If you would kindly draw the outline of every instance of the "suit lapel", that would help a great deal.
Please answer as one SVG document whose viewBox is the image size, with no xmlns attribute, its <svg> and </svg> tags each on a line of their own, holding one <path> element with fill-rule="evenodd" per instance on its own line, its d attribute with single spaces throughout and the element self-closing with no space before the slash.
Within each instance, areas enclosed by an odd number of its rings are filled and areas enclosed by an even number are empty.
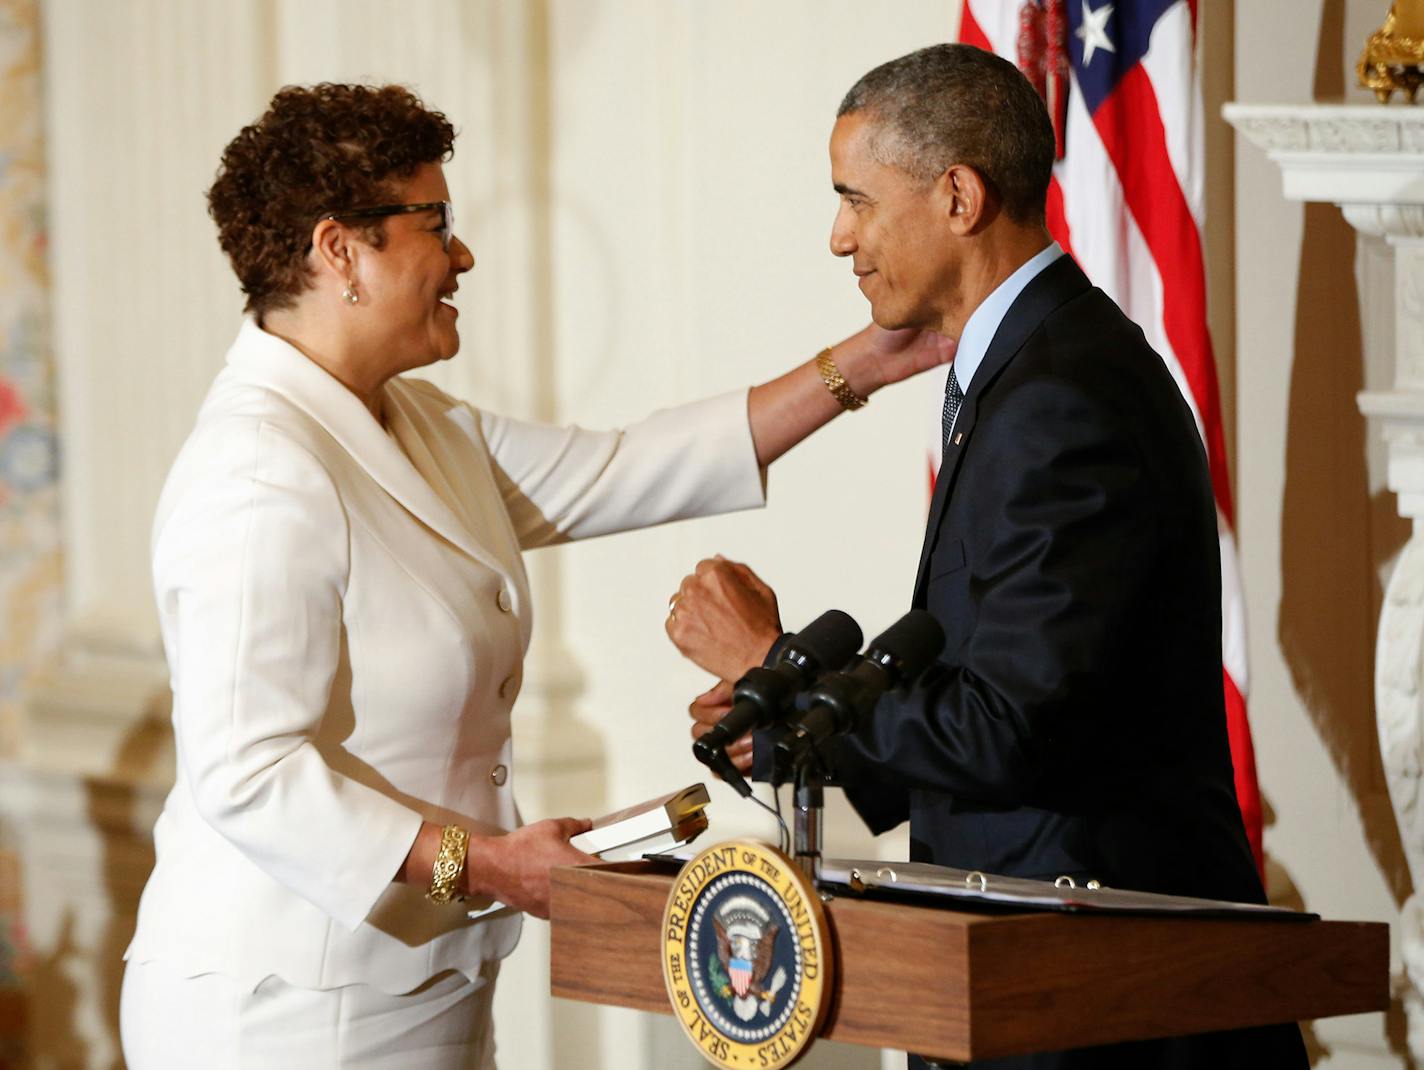
<svg viewBox="0 0 1424 1070">
<path fill-rule="evenodd" d="M 413 388 L 406 380 L 398 378 L 387 383 L 384 412 L 391 432 L 397 437 L 412 465 L 457 519 L 462 530 L 470 534 L 479 549 L 504 561 L 503 570 L 511 575 L 524 573 L 518 539 L 505 509 L 490 508 L 502 499 L 486 450 L 475 448 L 477 419 L 467 406 L 447 399 L 438 403 L 423 391 Z"/>
<path fill-rule="evenodd" d="M 476 543 L 471 533 L 432 489 L 354 394 L 288 343 L 264 331 L 248 317 L 228 355 L 228 364 L 243 377 L 277 392 L 315 419 L 346 451 L 376 483 L 424 525 L 473 558 L 502 574 L 508 570 Z"/>
<path fill-rule="evenodd" d="M 1031 280 L 1007 311 L 994 336 L 961 404 L 950 443 L 937 477 L 914 587 L 913 605 L 924 605 L 927 571 L 946 507 L 977 422 L 980 401 L 991 388 L 1002 371 L 1049 315 L 1068 301 L 1091 288 L 1091 284 L 1071 256 L 1064 254 Z"/>
</svg>

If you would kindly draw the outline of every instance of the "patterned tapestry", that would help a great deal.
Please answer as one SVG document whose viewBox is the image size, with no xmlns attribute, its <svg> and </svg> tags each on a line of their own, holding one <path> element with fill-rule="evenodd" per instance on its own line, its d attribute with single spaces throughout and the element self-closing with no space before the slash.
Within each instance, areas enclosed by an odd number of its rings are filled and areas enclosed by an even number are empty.
<svg viewBox="0 0 1424 1070">
<path fill-rule="evenodd" d="M 47 273 L 38 9 L 37 0 L 0 0 L 0 756 L 14 757 L 20 724 L 20 703 L 29 675 L 58 641 L 62 594 L 58 507 L 56 411 L 48 329 L 49 278 Z M 16 973 L 17 948 L 21 945 L 18 876 L 13 853 L 0 836 L 0 1067 L 17 1065 L 24 1014 Z"/>
</svg>

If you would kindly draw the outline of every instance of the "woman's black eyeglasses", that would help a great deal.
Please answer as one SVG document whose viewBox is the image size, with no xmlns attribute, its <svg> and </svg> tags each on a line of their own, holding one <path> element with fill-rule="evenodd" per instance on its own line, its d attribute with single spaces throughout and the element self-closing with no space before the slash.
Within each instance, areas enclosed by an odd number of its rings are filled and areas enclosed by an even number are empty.
<svg viewBox="0 0 1424 1070">
<path fill-rule="evenodd" d="M 385 205 L 338 211 L 326 214 L 323 218 L 333 221 L 376 218 L 427 211 L 437 211 L 441 213 L 441 224 L 439 233 L 443 249 L 448 253 L 453 231 L 453 209 L 451 203 L 446 201 L 407 204 Z"/>
</svg>

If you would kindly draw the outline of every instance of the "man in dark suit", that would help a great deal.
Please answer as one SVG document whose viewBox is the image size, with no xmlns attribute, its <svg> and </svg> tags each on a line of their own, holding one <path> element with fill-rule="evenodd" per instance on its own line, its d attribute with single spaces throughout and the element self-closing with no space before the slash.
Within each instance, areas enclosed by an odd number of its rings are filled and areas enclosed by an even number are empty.
<svg viewBox="0 0 1424 1070">
<path fill-rule="evenodd" d="M 1064 875 L 1122 888 L 1253 902 L 1264 899 L 1233 791 L 1221 678 L 1219 557 L 1215 509 L 1203 446 L 1178 388 L 1137 327 L 1052 242 L 1043 221 L 1055 140 L 1044 105 L 1009 62 L 966 45 L 924 49 L 869 72 L 844 98 L 831 140 L 832 178 L 842 200 L 830 241 L 833 253 L 850 258 L 877 325 L 937 332 L 960 340 L 945 394 L 943 455 L 911 601 L 935 614 L 948 638 L 941 660 L 911 691 L 887 696 L 859 729 L 826 748 L 837 777 L 870 827 L 879 833 L 909 819 L 913 860 L 1045 880 Z M 774 596 L 745 566 L 720 560 L 703 562 L 679 589 L 667 630 L 684 654 L 727 681 L 763 659 L 779 629 Z M 1307 1064 L 1297 1027 L 1289 1025 L 983 1063 L 987 1067 L 1302 1067 Z M 694 703 L 695 735 L 715 720 L 727 695 L 724 684 Z M 744 739 L 732 757 L 749 767 L 756 745 Z"/>
</svg>

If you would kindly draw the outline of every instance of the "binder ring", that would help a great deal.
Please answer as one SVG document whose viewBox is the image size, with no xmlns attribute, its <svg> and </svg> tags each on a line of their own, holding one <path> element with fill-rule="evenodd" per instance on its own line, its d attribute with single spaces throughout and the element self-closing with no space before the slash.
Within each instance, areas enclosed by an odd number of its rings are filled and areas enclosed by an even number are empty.
<svg viewBox="0 0 1424 1070">
<path fill-rule="evenodd" d="M 1063 888 L 1076 889 L 1076 884 L 1071 876 L 1064 875 L 1059 877 L 1054 881 L 1055 888 Z"/>
<path fill-rule="evenodd" d="M 1086 887 L 1089 890 L 1100 890 L 1102 886 L 1101 886 L 1100 882 L 1094 879 L 1087 882 Z"/>
<path fill-rule="evenodd" d="M 892 868 L 888 867 L 879 867 L 875 872 L 877 878 L 884 879 L 887 875 L 891 883 L 898 883 L 898 876 Z"/>
<path fill-rule="evenodd" d="M 973 871 L 965 876 L 965 883 L 967 887 L 974 888 L 977 881 L 977 889 L 982 892 L 987 889 L 987 878 L 981 871 Z"/>
</svg>

